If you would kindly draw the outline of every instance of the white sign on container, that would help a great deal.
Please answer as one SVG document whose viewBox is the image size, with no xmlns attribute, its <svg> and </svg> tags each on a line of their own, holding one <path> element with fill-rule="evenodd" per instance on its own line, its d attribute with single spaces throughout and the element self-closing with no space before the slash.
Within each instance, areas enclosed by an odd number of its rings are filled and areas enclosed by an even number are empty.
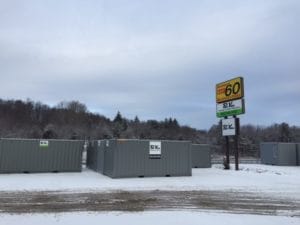
<svg viewBox="0 0 300 225">
<path fill-rule="evenodd" d="M 236 135 L 236 127 L 235 120 L 236 122 L 235 118 L 232 118 L 228 119 L 222 119 L 222 135 L 225 136 L 231 136 Z"/>
<path fill-rule="evenodd" d="M 149 155 L 161 155 L 161 142 L 159 141 L 150 141 L 149 146 Z"/>
<path fill-rule="evenodd" d="M 48 147 L 49 145 L 49 141 L 47 140 L 40 140 L 39 146 L 42 147 Z"/>
</svg>

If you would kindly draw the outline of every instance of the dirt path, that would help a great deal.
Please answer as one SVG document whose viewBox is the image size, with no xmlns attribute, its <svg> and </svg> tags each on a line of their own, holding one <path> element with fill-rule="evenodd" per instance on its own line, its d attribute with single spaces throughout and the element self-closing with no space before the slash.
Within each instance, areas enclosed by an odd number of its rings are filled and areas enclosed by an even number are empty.
<svg viewBox="0 0 300 225">
<path fill-rule="evenodd" d="M 198 191 L 138 191 L 126 192 L 122 191 L 109 193 L 93 192 L 80 193 L 68 192 L 51 191 L 47 192 L 0 192 L 0 212 L 5 213 L 40 213 L 90 211 L 131 211 L 162 210 L 220 210 L 224 212 L 252 214 L 281 215 L 288 215 L 300 217 L 300 200 L 295 200 L 275 197 L 271 199 L 267 197 L 259 196 L 253 193 L 242 192 Z"/>
</svg>

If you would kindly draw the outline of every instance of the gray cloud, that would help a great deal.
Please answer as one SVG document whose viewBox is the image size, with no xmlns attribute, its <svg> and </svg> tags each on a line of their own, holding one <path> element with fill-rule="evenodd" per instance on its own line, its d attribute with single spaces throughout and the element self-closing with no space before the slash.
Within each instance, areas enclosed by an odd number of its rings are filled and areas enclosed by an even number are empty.
<svg viewBox="0 0 300 225">
<path fill-rule="evenodd" d="M 300 126 L 298 118 L 300 107 L 297 103 L 300 96 L 299 57 L 299 38 L 300 2 L 291 0 L 284 1 L 211 1 L 42 1 L 0 1 L 0 54 L 1 98 L 15 98 L 39 100 L 52 105 L 60 101 L 76 99 L 86 103 L 91 110 L 113 117 L 118 109 L 129 118 L 139 115 L 141 119 L 163 119 L 170 116 L 178 118 L 179 122 L 199 128 L 208 128 L 219 120 L 215 116 L 215 84 L 235 76 L 245 76 L 246 114 L 242 116 L 242 122 L 267 125 L 272 123 L 285 121 Z"/>
</svg>

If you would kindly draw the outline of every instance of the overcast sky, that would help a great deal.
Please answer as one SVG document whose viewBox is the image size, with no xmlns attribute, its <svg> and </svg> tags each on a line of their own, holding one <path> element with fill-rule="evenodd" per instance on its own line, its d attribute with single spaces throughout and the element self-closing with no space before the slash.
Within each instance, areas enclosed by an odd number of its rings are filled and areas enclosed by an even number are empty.
<svg viewBox="0 0 300 225">
<path fill-rule="evenodd" d="M 155 119 L 162 120 L 167 117 L 175 117 L 183 125 L 188 125 L 201 129 L 207 129 L 218 121 L 215 114 L 215 84 L 237 76 L 244 76 L 245 88 L 246 114 L 241 116 L 241 124 L 267 125 L 284 122 L 300 126 L 300 0 L 294 0 L 221 0 L 217 1 L 185 0 L 77 0 L 0 0 L 0 99 L 30 99 L 48 104 L 52 106 L 63 100 L 78 100 L 86 104 L 89 110 L 113 118 L 118 110 L 125 116 L 131 119 L 137 114 L 141 120 Z"/>
</svg>

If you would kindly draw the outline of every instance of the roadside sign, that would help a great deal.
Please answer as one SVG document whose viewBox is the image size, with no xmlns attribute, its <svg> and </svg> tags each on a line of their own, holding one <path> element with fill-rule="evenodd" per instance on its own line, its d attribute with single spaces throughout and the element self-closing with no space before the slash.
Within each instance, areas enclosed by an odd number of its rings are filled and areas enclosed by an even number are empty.
<svg viewBox="0 0 300 225">
<path fill-rule="evenodd" d="M 239 171 L 238 160 L 239 151 L 238 146 L 238 137 L 240 130 L 240 120 L 235 116 L 245 113 L 244 92 L 244 82 L 242 77 L 237 77 L 230 80 L 216 84 L 216 113 L 217 117 L 226 117 L 221 120 L 222 124 L 222 135 L 225 136 L 226 144 L 226 160 L 225 169 L 229 169 L 229 136 L 234 136 L 235 150 L 235 169 Z M 233 116 L 233 118 L 227 118 L 229 116 Z"/>
<path fill-rule="evenodd" d="M 216 85 L 216 102 L 219 103 L 220 103 L 237 99 L 243 98 L 244 96 L 244 85 L 243 78 L 241 77 L 236 77 L 236 78 L 220 83 Z"/>
<path fill-rule="evenodd" d="M 216 109 L 216 113 L 217 117 L 221 117 L 232 116 L 243 114 L 245 113 L 245 108 L 244 99 L 236 99 L 238 100 L 234 100 L 221 103 L 217 103 Z"/>
<path fill-rule="evenodd" d="M 222 119 L 222 135 L 225 136 L 232 136 L 236 135 L 236 122 L 235 118 L 232 118 L 228 119 Z"/>
</svg>

